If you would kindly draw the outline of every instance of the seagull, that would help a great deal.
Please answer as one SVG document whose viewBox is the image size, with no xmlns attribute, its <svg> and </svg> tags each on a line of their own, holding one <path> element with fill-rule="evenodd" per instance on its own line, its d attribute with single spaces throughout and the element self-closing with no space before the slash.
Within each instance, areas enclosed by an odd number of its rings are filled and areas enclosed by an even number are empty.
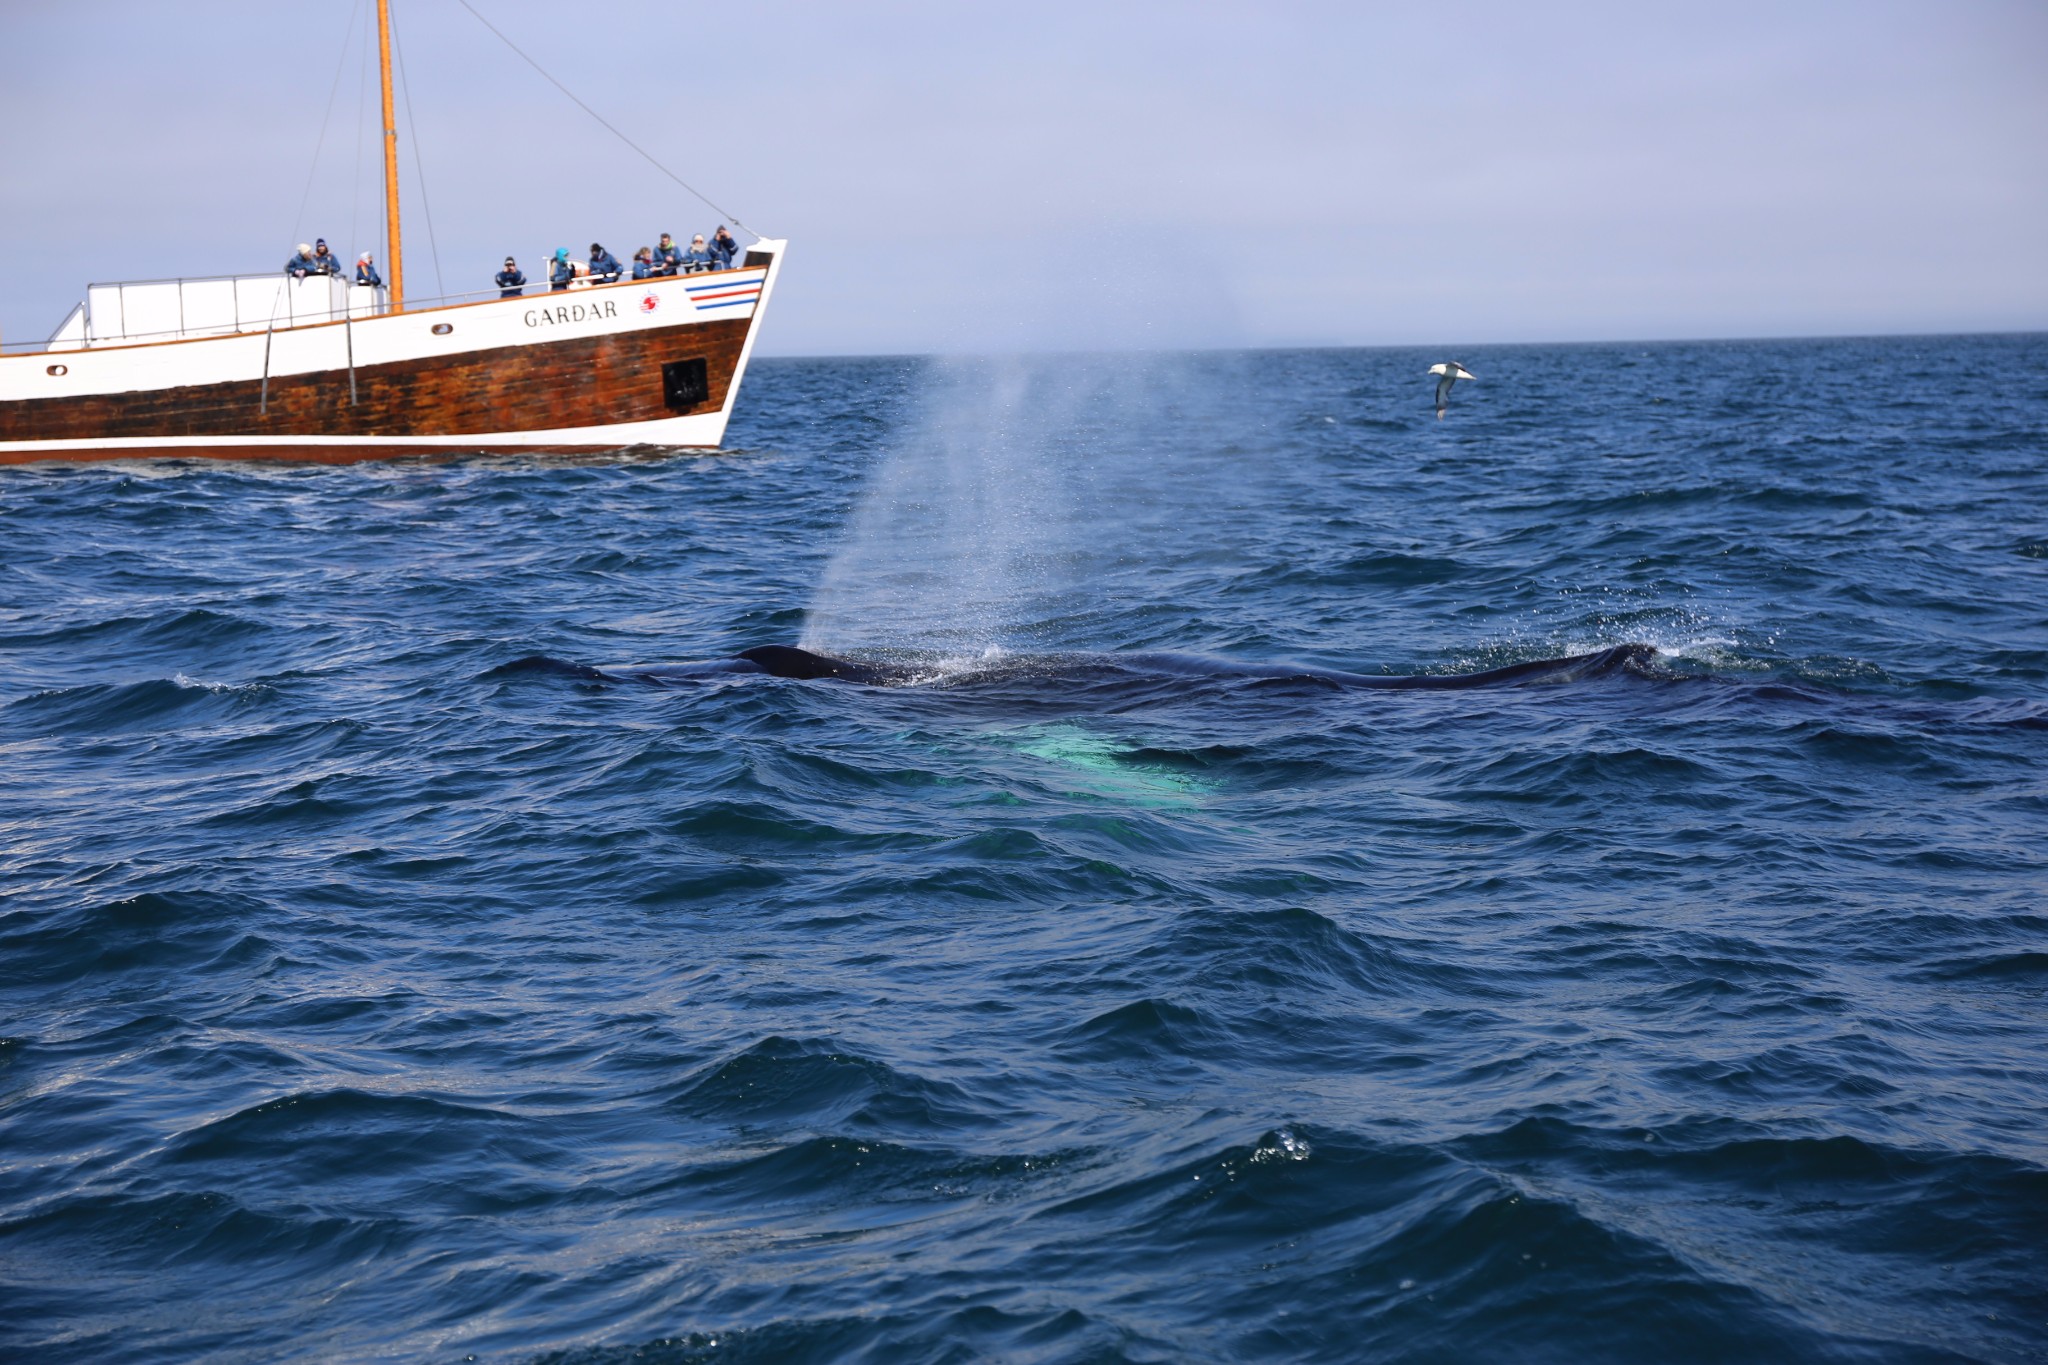
<svg viewBox="0 0 2048 1365">
<path fill-rule="evenodd" d="M 1460 362 L 1452 361 L 1438 364 L 1429 369 L 1428 374 L 1440 376 L 1435 391 L 1436 414 L 1439 420 L 1444 416 L 1452 387 L 1457 380 L 1472 380 L 1477 378 L 1464 368 Z"/>
</svg>

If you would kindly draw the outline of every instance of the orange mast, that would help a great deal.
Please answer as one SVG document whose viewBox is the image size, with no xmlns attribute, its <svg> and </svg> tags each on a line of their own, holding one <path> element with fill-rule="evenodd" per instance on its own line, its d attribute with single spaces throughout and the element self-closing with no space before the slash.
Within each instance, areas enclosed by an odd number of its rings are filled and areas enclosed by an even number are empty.
<svg viewBox="0 0 2048 1365">
<path fill-rule="evenodd" d="M 403 311 L 403 273 L 400 231 L 397 144 L 391 71 L 391 46 L 389 16 L 389 0 L 378 0 L 377 8 L 379 29 L 388 261 L 390 307 L 392 312 Z"/>
</svg>

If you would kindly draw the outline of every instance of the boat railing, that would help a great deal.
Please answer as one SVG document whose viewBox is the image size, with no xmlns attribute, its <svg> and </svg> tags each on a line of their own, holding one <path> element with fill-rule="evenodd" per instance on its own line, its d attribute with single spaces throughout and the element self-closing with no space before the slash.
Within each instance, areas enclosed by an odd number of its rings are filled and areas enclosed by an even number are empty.
<svg viewBox="0 0 2048 1365">
<path fill-rule="evenodd" d="M 46 342 L 4 347 L 6 351 L 63 352 L 173 340 L 221 337 L 376 316 L 388 310 L 388 293 L 380 287 L 362 286 L 340 275 L 293 277 L 278 272 L 259 275 L 191 277 L 89 284 L 84 298 Z"/>
<path fill-rule="evenodd" d="M 0 343 L 0 355 L 55 352 L 249 334 L 387 315 L 391 311 L 386 288 L 357 285 L 340 275 L 296 277 L 275 273 L 253 276 L 216 276 L 90 284 L 86 296 L 47 341 Z M 495 287 L 425 297 L 409 296 L 403 311 L 413 313 L 500 298 L 503 290 Z M 598 276 L 580 276 L 568 287 L 571 292 L 611 283 Z M 524 286 L 528 297 L 552 292 L 545 274 Z"/>
</svg>

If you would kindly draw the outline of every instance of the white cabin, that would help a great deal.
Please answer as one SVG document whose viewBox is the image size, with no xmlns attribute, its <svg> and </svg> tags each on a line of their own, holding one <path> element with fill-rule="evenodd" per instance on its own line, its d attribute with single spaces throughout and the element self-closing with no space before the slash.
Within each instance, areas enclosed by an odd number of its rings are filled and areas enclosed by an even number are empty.
<svg viewBox="0 0 2048 1365">
<path fill-rule="evenodd" d="M 240 334 L 380 315 L 388 310 L 388 291 L 381 287 L 357 286 L 344 276 L 293 277 L 275 272 L 261 275 L 94 284 L 49 341 L 47 350 L 60 351 Z"/>
</svg>

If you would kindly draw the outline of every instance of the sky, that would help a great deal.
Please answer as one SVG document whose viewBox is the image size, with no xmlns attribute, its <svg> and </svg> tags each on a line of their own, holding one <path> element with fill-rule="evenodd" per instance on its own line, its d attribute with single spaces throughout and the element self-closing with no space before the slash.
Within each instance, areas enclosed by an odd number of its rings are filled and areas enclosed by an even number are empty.
<svg viewBox="0 0 2048 1365">
<path fill-rule="evenodd" d="M 554 246 L 631 248 L 733 222 L 791 243 L 761 353 L 789 355 L 1432 344 L 2048 329 L 2048 4 L 2040 0 L 1674 0 L 1670 3 L 1093 3 L 1083 6 L 913 2 L 575 5 L 469 0 L 580 98 L 719 207 L 697 201 L 536 74 L 456 0 L 393 0 L 407 94 L 400 107 L 408 297 L 484 289 L 507 251 L 533 270 Z M 367 0 L 0 0 L 0 340 L 45 339 L 92 283 L 277 270 L 299 241 L 323 235 L 346 256 L 377 247 L 382 214 Z"/>
</svg>

